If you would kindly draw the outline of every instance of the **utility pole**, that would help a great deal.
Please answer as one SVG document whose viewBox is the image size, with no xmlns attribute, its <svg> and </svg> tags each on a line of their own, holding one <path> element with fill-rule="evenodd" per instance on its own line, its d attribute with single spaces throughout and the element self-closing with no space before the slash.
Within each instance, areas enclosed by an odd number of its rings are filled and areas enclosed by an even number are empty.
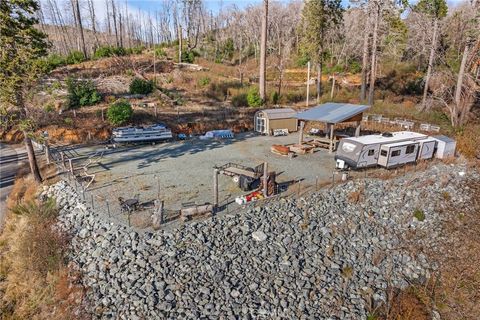
<svg viewBox="0 0 480 320">
<path fill-rule="evenodd" d="M 310 106 L 309 105 L 310 86 L 310 65 L 311 67 L 310 61 L 308 61 L 307 66 L 307 82 L 306 99 L 306 107 Z"/>
</svg>

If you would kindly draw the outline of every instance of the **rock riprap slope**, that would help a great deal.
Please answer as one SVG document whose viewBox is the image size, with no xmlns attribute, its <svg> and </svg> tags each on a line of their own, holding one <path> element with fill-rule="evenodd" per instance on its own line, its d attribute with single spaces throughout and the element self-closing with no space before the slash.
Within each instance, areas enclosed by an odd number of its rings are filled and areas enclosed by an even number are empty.
<svg viewBox="0 0 480 320">
<path fill-rule="evenodd" d="M 471 196 L 465 186 L 467 177 L 479 177 L 477 173 L 459 165 L 438 164 L 426 170 L 390 180 L 357 180 L 296 199 L 280 199 L 263 207 L 248 208 L 234 215 L 224 215 L 203 221 L 188 223 L 172 231 L 136 232 L 124 226 L 113 224 L 86 207 L 72 188 L 63 181 L 45 189 L 41 195 L 55 197 L 60 210 L 59 226 L 72 235 L 71 260 L 83 274 L 83 283 L 88 289 L 92 315 L 97 318 L 142 319 L 162 318 L 179 319 L 212 318 L 363 319 L 368 315 L 370 306 L 378 304 L 387 299 L 387 288 L 405 288 L 411 283 L 425 282 L 436 265 L 428 261 L 424 253 L 411 251 L 412 234 L 428 232 L 428 241 L 419 240 L 418 247 L 434 246 L 436 237 L 442 236 L 438 229 L 444 208 L 465 204 Z"/>
</svg>

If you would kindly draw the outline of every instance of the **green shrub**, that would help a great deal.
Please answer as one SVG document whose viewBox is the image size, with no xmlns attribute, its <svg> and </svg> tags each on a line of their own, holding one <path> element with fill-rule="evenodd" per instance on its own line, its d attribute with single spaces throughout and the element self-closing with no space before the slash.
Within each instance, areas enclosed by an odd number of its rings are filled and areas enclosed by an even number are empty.
<svg viewBox="0 0 480 320">
<path fill-rule="evenodd" d="M 263 103 L 262 99 L 260 98 L 259 91 L 257 87 L 253 87 L 248 91 L 247 96 L 248 107 L 259 107 L 264 104 Z"/>
<path fill-rule="evenodd" d="M 183 51 L 181 56 L 182 60 L 182 62 L 189 63 L 193 63 L 195 59 L 195 57 L 199 56 L 198 52 L 194 51 L 196 50 L 192 50 L 190 51 Z"/>
<path fill-rule="evenodd" d="M 232 105 L 235 107 L 244 107 L 248 106 L 247 95 L 246 93 L 240 93 L 238 94 L 233 96 L 232 99 Z"/>
<path fill-rule="evenodd" d="M 228 38 L 225 43 L 222 49 L 223 55 L 226 59 L 227 58 L 231 60 L 233 58 L 234 50 L 234 43 L 232 38 Z"/>
<path fill-rule="evenodd" d="M 309 55 L 305 53 L 303 53 L 297 57 L 296 64 L 299 67 L 303 67 L 307 65 L 308 61 L 312 60 L 311 59 Z"/>
<path fill-rule="evenodd" d="M 271 102 L 276 105 L 276 103 L 277 105 L 280 99 L 280 96 L 278 92 L 277 91 L 273 91 L 270 98 Z"/>
<path fill-rule="evenodd" d="M 58 81 L 54 81 L 51 86 L 51 87 L 53 90 L 57 90 L 61 89 L 62 86 L 60 82 Z"/>
<path fill-rule="evenodd" d="M 101 97 L 99 93 L 98 93 L 94 84 L 91 80 L 75 80 L 72 78 L 67 78 L 67 81 L 66 81 L 68 93 L 67 98 L 67 105 L 68 109 L 76 108 L 93 105 L 101 101 Z"/>
<path fill-rule="evenodd" d="M 98 59 L 106 57 L 110 57 L 112 54 L 112 47 L 108 46 L 100 46 L 100 47 L 96 49 L 92 57 L 94 59 Z"/>
<path fill-rule="evenodd" d="M 132 94 L 148 94 L 152 92 L 154 88 L 154 84 L 153 81 L 149 80 L 145 80 L 138 78 L 134 78 L 130 84 L 129 88 L 129 92 Z"/>
<path fill-rule="evenodd" d="M 107 118 L 109 122 L 113 125 L 120 125 L 125 123 L 131 118 L 133 114 L 133 110 L 129 102 L 123 99 L 121 99 L 116 101 L 110 105 L 107 111 Z"/>
<path fill-rule="evenodd" d="M 423 93 L 424 87 L 424 81 L 423 77 L 416 77 L 418 78 L 408 80 L 400 91 L 402 95 L 420 95 Z"/>
<path fill-rule="evenodd" d="M 51 112 L 55 111 L 55 108 L 53 104 L 52 103 L 48 103 L 46 106 L 45 104 L 44 111 L 48 113 Z"/>
<path fill-rule="evenodd" d="M 126 49 L 126 53 L 129 54 L 141 54 L 145 48 L 144 46 L 140 45 L 141 46 L 137 46 Z"/>
<path fill-rule="evenodd" d="M 414 212 L 414 217 L 419 221 L 424 221 L 425 219 L 425 212 L 424 214 L 423 210 L 419 209 L 415 209 Z"/>
<path fill-rule="evenodd" d="M 73 125 L 73 119 L 69 117 L 68 117 L 64 119 L 64 123 L 69 126 Z"/>
<path fill-rule="evenodd" d="M 156 57 L 167 57 L 167 54 L 163 47 L 156 46 L 155 49 L 155 53 Z"/>
<path fill-rule="evenodd" d="M 86 60 L 86 59 L 83 53 L 79 51 L 73 50 L 75 51 L 71 51 L 66 57 L 65 60 L 67 64 L 75 64 L 80 63 Z"/>
<path fill-rule="evenodd" d="M 53 53 L 47 56 L 38 60 L 38 65 L 43 71 L 48 73 L 49 72 L 59 67 L 66 65 L 67 63 L 64 57 L 58 54 Z"/>
<path fill-rule="evenodd" d="M 210 82 L 210 78 L 208 77 L 203 77 L 198 80 L 198 84 L 201 86 L 205 86 L 209 84 Z"/>
<path fill-rule="evenodd" d="M 113 47 L 113 50 L 112 51 L 114 55 L 119 56 L 125 56 L 127 53 L 126 49 L 122 47 Z"/>
<path fill-rule="evenodd" d="M 362 68 L 362 66 L 358 61 L 354 60 L 350 60 L 349 63 L 348 68 L 349 72 L 354 73 L 352 74 L 360 73 Z"/>
<path fill-rule="evenodd" d="M 96 49 L 94 53 L 92 58 L 94 59 L 98 59 L 103 58 L 115 56 L 124 56 L 128 53 L 133 53 L 134 51 L 133 50 L 135 49 L 131 48 L 130 50 L 126 50 L 126 49 L 122 47 L 106 46 L 100 46 L 100 47 Z"/>
</svg>

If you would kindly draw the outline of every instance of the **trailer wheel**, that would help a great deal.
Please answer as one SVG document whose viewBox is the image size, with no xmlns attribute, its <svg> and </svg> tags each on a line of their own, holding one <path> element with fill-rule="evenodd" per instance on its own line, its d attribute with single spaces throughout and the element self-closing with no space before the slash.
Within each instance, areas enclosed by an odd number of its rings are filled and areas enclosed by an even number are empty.
<svg viewBox="0 0 480 320">
<path fill-rule="evenodd" d="M 232 180 L 239 188 L 240 186 L 240 177 L 238 176 L 233 176 Z"/>
</svg>

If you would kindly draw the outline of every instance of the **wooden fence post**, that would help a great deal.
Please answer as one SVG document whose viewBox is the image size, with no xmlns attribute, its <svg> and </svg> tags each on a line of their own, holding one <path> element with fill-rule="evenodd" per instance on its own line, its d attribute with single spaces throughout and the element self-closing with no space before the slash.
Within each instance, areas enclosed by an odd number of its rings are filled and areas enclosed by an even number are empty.
<svg viewBox="0 0 480 320">
<path fill-rule="evenodd" d="M 264 198 L 267 198 L 268 196 L 268 163 L 266 162 L 264 162 L 263 171 L 263 194 Z"/>
<path fill-rule="evenodd" d="M 214 169 L 214 182 L 213 180 L 214 186 L 214 203 L 213 210 L 215 214 L 217 209 L 218 203 L 218 169 Z"/>
</svg>

